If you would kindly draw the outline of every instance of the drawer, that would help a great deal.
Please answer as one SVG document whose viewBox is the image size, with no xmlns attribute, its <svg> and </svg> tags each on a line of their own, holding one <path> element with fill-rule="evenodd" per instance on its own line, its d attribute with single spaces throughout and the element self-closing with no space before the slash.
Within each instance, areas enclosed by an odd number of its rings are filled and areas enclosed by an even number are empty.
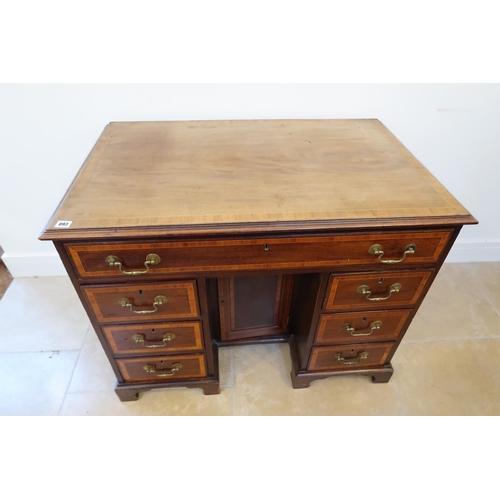
<svg viewBox="0 0 500 500">
<path fill-rule="evenodd" d="M 202 378 L 206 376 L 206 363 L 204 355 L 198 354 L 186 354 L 188 355 L 136 358 L 116 360 L 125 381 L 129 382 L 152 381 L 165 381 L 190 378 Z"/>
<path fill-rule="evenodd" d="M 423 291 L 425 286 L 433 271 L 412 271 L 406 272 L 359 274 L 331 275 L 326 295 L 324 307 L 327 310 L 360 309 L 380 309 L 392 306 L 402 307 L 407 306 L 412 306 L 416 303 Z"/>
<path fill-rule="evenodd" d="M 199 316 L 195 280 L 189 281 L 170 282 L 159 284 L 140 284 L 124 286 L 119 285 L 107 286 L 86 286 L 82 288 L 99 322 L 106 323 L 125 321 L 147 322 L 165 319 L 180 319 L 195 318 Z"/>
<path fill-rule="evenodd" d="M 180 351 L 198 351 L 203 350 L 202 329 L 201 322 L 188 322 L 184 323 L 152 323 L 137 325 L 116 325 L 106 326 L 102 328 L 108 342 L 114 354 L 119 355 L 139 354 L 140 353 L 149 355 L 153 354 Z"/>
<path fill-rule="evenodd" d="M 293 238 L 271 238 L 175 242 L 96 244 L 66 244 L 66 250 L 80 278 L 110 277 L 140 279 L 145 276 L 157 276 L 172 273 L 273 269 L 296 269 L 306 267 L 325 267 L 343 265 L 363 265 L 378 268 L 411 265 L 430 265 L 438 261 L 451 232 L 443 230 L 428 232 L 379 233 Z"/>
<path fill-rule="evenodd" d="M 411 310 L 395 310 L 391 311 L 382 311 L 356 312 L 329 314 L 321 314 L 315 340 L 315 344 L 326 344 L 347 343 L 369 341 L 392 341 L 396 340 L 407 320 Z"/>
<path fill-rule="evenodd" d="M 360 367 L 380 366 L 384 364 L 387 357 L 394 344 L 392 343 L 379 343 L 375 344 L 356 344 L 336 346 L 320 347 L 313 347 L 311 357 L 308 369 L 309 371 L 353 369 Z"/>
</svg>

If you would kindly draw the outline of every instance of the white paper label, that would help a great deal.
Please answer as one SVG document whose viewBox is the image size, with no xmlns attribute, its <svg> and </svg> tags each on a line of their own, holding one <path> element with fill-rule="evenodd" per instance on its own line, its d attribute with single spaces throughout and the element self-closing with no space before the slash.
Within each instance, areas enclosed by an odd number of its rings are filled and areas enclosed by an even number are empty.
<svg viewBox="0 0 500 500">
<path fill-rule="evenodd" d="M 58 221 L 55 225 L 54 227 L 57 228 L 69 228 L 72 223 L 72 221 Z"/>
</svg>

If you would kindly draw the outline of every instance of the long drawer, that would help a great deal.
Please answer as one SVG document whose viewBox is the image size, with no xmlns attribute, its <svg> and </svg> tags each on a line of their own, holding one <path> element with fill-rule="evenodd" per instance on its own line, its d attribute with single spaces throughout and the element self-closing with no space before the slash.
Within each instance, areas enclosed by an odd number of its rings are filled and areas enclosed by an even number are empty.
<svg viewBox="0 0 500 500">
<path fill-rule="evenodd" d="M 198 321 L 188 322 L 135 324 L 129 325 L 112 325 L 101 327 L 114 354 L 120 356 L 139 354 L 147 355 L 189 351 L 200 351 L 204 349 L 202 334 L 202 323 Z"/>
<path fill-rule="evenodd" d="M 441 230 L 430 232 L 377 233 L 293 238 L 267 238 L 173 242 L 150 242 L 103 244 L 67 244 L 65 248 L 80 278 L 119 278 L 138 279 L 178 273 L 243 270 L 288 269 L 353 265 L 363 265 L 374 269 L 391 267 L 432 265 L 437 262 L 450 236 L 451 231 Z"/>
<path fill-rule="evenodd" d="M 195 280 L 187 280 L 185 281 L 174 281 L 157 284 L 116 285 L 94 286 L 86 286 L 82 287 L 98 321 L 102 323 L 125 322 L 147 322 L 160 320 L 187 319 L 197 318 L 199 314 L 199 308 Z"/>
</svg>

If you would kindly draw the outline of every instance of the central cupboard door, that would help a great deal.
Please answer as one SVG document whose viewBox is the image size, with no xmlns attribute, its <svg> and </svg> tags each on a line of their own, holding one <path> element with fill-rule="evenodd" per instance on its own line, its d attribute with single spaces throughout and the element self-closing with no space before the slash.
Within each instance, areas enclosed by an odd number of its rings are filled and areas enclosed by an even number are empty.
<svg viewBox="0 0 500 500">
<path fill-rule="evenodd" d="M 293 275 L 263 275 L 261 276 L 248 276 L 225 278 L 218 278 L 221 336 L 224 341 L 238 340 L 257 337 L 270 337 L 286 333 L 293 285 Z"/>
</svg>

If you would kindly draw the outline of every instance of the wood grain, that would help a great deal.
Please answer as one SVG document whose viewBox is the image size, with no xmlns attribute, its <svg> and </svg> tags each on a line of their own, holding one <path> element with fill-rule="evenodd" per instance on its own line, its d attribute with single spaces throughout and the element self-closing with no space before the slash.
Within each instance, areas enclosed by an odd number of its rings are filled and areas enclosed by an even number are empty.
<svg viewBox="0 0 500 500">
<path fill-rule="evenodd" d="M 471 216 L 468 212 L 378 120 L 256 120 L 251 121 L 135 122 L 110 123 L 105 129 L 49 224 L 42 239 L 72 238 L 71 234 L 99 229 L 116 231 L 121 228 L 215 225 L 275 222 L 358 220 Z M 62 221 L 73 221 L 68 229 L 55 229 L 55 223 Z"/>
<path fill-rule="evenodd" d="M 199 317 L 199 310 L 195 280 L 181 282 L 169 282 L 157 284 L 146 284 L 140 283 L 130 286 L 117 285 L 101 286 L 86 286 L 82 289 L 98 321 L 102 323 L 141 322 L 149 322 L 161 320 L 186 319 Z M 157 306 L 157 311 L 151 314 L 141 314 L 135 313 L 128 307 L 122 307 L 119 303 L 120 298 L 127 298 L 133 305 L 133 310 L 152 310 L 155 297 L 163 294 L 167 299 L 167 303 Z"/>
<path fill-rule="evenodd" d="M 344 235 L 294 238 L 260 238 L 196 241 L 123 243 L 117 244 L 74 244 L 66 245 L 67 250 L 81 278 L 102 277 L 110 277 L 136 281 L 173 273 L 215 271 L 274 269 L 283 268 L 293 269 L 316 266 L 320 267 L 342 265 L 368 265 L 375 268 L 404 267 L 411 265 L 434 264 L 438 259 L 452 231 L 443 231 L 415 232 L 405 232 Z M 122 274 L 118 268 L 111 268 L 106 262 L 106 256 L 115 255 L 122 261 L 125 270 L 145 270 L 144 263 L 149 253 L 155 253 L 162 259 L 159 263 L 151 266 L 146 274 L 131 276 Z M 370 246 L 377 243 L 381 244 L 384 251 L 383 259 L 400 259 L 404 254 L 404 248 L 411 243 L 418 245 L 415 254 L 409 256 L 400 264 L 381 264 L 377 257 L 368 253 Z"/>
<path fill-rule="evenodd" d="M 375 343 L 371 344 L 357 344 L 322 347 L 314 347 L 312 350 L 308 371 L 336 369 L 334 370 L 349 370 L 374 366 L 383 366 L 386 359 L 393 345 L 392 343 Z M 357 364 L 350 365 L 336 359 L 337 353 L 346 359 L 344 361 L 355 360 L 360 360 Z M 359 353 L 367 352 L 369 356 L 365 359 L 359 359 Z"/>
<path fill-rule="evenodd" d="M 221 340 L 226 341 L 246 339 L 257 337 L 269 337 L 279 335 L 287 332 L 287 322 L 290 309 L 290 303 L 293 286 L 293 277 L 289 275 L 266 275 L 262 276 L 254 276 L 218 279 L 220 312 L 220 324 Z"/>
<path fill-rule="evenodd" d="M 351 343 L 359 341 L 361 342 L 392 341 L 396 340 L 412 310 L 404 310 L 382 311 L 370 311 L 328 314 L 321 315 L 318 328 L 315 339 L 315 344 Z M 370 325 L 377 321 L 382 322 L 379 329 L 372 331 Z M 343 328 L 345 324 L 356 330 L 352 333 Z M 356 336 L 360 334 L 369 334 L 365 336 Z"/>
<path fill-rule="evenodd" d="M 416 304 L 422 293 L 433 271 L 413 271 L 407 272 L 332 275 L 326 296 L 324 308 L 328 310 L 363 309 L 370 310 L 397 307 L 410 307 Z M 372 293 L 371 298 L 390 296 L 387 300 L 379 301 L 370 301 L 363 295 L 356 292 L 360 285 L 367 285 Z M 401 290 L 397 293 L 389 294 L 390 286 L 396 283 L 402 284 Z"/>
<path fill-rule="evenodd" d="M 117 363 L 126 382 L 147 381 L 166 382 L 186 378 L 200 378 L 206 376 L 206 364 L 204 355 L 200 354 L 192 355 L 166 356 L 129 359 L 118 359 Z M 176 362 L 182 364 L 182 368 L 171 377 L 161 377 L 148 373 L 144 370 L 144 366 L 149 365 L 154 366 L 158 373 L 167 373 Z"/>
<path fill-rule="evenodd" d="M 169 352 L 196 351 L 203 350 L 202 330 L 202 326 L 201 322 L 179 323 L 156 323 L 125 325 L 112 325 L 103 327 L 102 329 L 109 343 L 114 354 L 119 355 L 144 354 L 148 355 L 157 354 L 163 354 Z M 160 345 L 166 343 L 165 347 L 146 347 L 142 344 L 135 342 L 133 338 L 134 334 L 139 334 L 144 337 L 146 345 Z M 164 342 L 163 339 L 165 334 L 173 334 L 175 337 L 170 341 Z"/>
</svg>

